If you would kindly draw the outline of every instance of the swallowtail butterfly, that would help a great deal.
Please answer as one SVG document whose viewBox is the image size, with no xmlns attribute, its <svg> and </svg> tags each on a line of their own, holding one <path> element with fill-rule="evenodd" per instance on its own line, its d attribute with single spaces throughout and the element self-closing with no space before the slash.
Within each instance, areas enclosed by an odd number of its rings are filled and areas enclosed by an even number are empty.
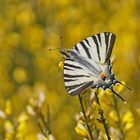
<svg viewBox="0 0 140 140">
<path fill-rule="evenodd" d="M 64 80 L 65 86 L 67 90 L 70 95 L 77 95 L 89 88 L 103 88 L 104 90 L 108 89 L 112 91 L 115 94 L 122 100 L 125 102 L 125 100 L 114 90 L 112 86 L 118 84 L 116 83 L 122 84 L 121 82 L 116 79 L 112 71 L 112 67 L 110 59 L 115 40 L 115 34 L 114 34 L 110 32 L 104 32 L 92 36 L 85 39 L 78 43 L 71 49 L 60 49 L 60 53 L 63 55 L 64 59 Z"/>
</svg>

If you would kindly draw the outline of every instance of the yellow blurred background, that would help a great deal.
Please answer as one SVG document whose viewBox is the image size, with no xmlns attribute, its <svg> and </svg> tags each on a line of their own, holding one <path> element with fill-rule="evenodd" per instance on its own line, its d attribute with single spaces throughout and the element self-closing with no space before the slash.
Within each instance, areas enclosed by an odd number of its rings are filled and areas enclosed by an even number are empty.
<svg viewBox="0 0 140 140">
<path fill-rule="evenodd" d="M 74 44 L 87 37 L 97 33 L 107 31 L 115 33 L 117 36 L 112 56 L 115 56 L 115 62 L 113 66 L 116 77 L 121 81 L 125 81 L 130 88 L 134 89 L 134 95 L 126 89 L 123 90 L 122 95 L 127 100 L 127 105 L 120 102 L 121 111 L 131 110 L 134 115 L 135 123 L 128 133 L 127 139 L 140 140 L 140 90 L 140 50 L 139 46 L 140 42 L 140 0 L 83 0 L 53 0 L 55 1 L 47 0 L 0 0 L 0 111 L 0 139 L 4 140 L 7 131 L 15 135 L 20 135 L 15 138 L 22 140 L 24 134 L 24 140 L 42 140 L 37 137 L 37 135 L 40 131 L 37 126 L 35 117 L 28 116 L 27 123 L 18 130 L 14 131 L 13 127 L 16 128 L 13 124 L 23 114 L 25 114 L 30 98 L 37 98 L 42 91 L 45 95 L 46 99 L 42 110 L 45 115 L 46 108 L 46 104 L 48 104 L 50 108 L 52 132 L 57 140 L 72 140 L 81 139 L 75 132 L 74 128 L 76 124 L 74 117 L 75 113 L 79 111 L 80 107 L 78 102 L 77 97 L 70 97 L 65 90 L 63 80 L 63 74 L 57 65 L 62 59 L 58 51 L 49 51 L 49 48 L 71 48 Z M 15 139 L 12 135 L 8 140 Z"/>
</svg>

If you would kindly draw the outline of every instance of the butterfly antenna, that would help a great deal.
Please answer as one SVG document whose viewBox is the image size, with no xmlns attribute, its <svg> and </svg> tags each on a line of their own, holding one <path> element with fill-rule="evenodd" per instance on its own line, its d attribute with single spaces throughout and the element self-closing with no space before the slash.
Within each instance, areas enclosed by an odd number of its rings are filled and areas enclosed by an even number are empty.
<svg viewBox="0 0 140 140">
<path fill-rule="evenodd" d="M 60 50 L 63 48 L 49 48 L 49 51 Z"/>
<path fill-rule="evenodd" d="M 61 51 L 63 48 L 62 47 L 60 48 L 49 48 L 49 52 L 50 51 L 58 50 Z M 63 37 L 61 35 L 59 36 L 60 42 L 60 46 L 62 46 L 62 41 Z"/>
<path fill-rule="evenodd" d="M 120 95 L 111 87 L 110 86 L 110 90 L 116 95 L 126 104 L 126 101 L 120 96 L 122 95 Z"/>
<path fill-rule="evenodd" d="M 117 82 L 122 85 L 129 90 L 133 92 L 133 90 L 134 89 L 130 88 L 119 81 Z"/>
</svg>

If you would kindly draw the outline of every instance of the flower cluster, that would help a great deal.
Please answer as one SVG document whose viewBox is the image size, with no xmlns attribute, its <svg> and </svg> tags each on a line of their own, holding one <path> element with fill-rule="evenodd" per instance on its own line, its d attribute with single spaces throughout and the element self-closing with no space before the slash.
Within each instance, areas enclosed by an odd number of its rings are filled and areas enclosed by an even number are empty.
<svg viewBox="0 0 140 140">
<path fill-rule="evenodd" d="M 26 136 L 29 133 L 27 127 L 28 129 L 28 124 L 31 119 L 32 118 L 36 118 L 38 122 L 38 127 L 40 130 L 41 131 L 36 134 L 36 139 L 39 140 L 55 140 L 54 137 L 51 132 L 49 124 L 49 115 L 47 119 L 45 117 L 41 112 L 41 110 L 42 106 L 45 101 L 45 96 L 43 92 L 40 92 L 36 98 L 33 97 L 29 98 L 28 104 L 26 106 L 26 111 L 22 111 L 15 119 L 13 112 L 13 108 L 14 109 L 11 101 L 9 100 L 7 100 L 5 104 L 5 108 L 3 112 L 3 110 L 0 110 L 0 118 L 4 120 L 4 133 L 5 135 L 3 137 L 4 140 L 23 140 Z"/>
<path fill-rule="evenodd" d="M 127 138 L 127 135 L 129 135 L 129 131 L 134 125 L 134 116 L 132 112 L 132 111 L 129 110 L 124 112 L 123 110 L 120 110 L 118 106 L 120 102 L 116 96 L 114 95 L 109 91 L 104 91 L 100 89 L 98 90 L 92 90 L 91 93 L 86 94 L 85 92 L 82 96 L 82 99 L 84 103 L 86 119 L 82 111 L 76 115 L 76 118 L 77 124 L 75 128 L 76 133 L 85 139 L 89 140 L 90 139 L 94 140 L 94 139 L 98 140 L 109 139 L 107 140 L 112 139 L 116 140 L 119 139 L 123 139 Z M 114 87 L 117 92 L 122 92 L 123 88 L 123 86 L 121 85 L 116 85 L 118 86 Z M 87 123 L 88 124 L 92 132 L 92 138 L 90 137 L 89 132 L 89 128 L 87 127 Z M 121 83 L 125 84 L 124 82 Z"/>
<path fill-rule="evenodd" d="M 113 67 L 116 74 L 119 79 L 123 79 L 128 82 L 131 87 L 135 90 L 135 94 L 127 94 L 127 90 L 121 92 L 122 96 L 126 99 L 128 105 L 125 105 L 117 99 L 117 107 L 119 111 L 120 121 L 116 111 L 112 94 L 108 91 L 99 91 L 98 97 L 107 123 L 109 127 L 109 133 L 112 137 L 119 138 L 122 133 L 119 128 L 121 128 L 127 140 L 136 140 L 140 139 L 140 107 L 139 103 L 140 97 L 139 79 L 140 71 L 140 51 L 139 47 L 140 41 L 140 31 L 139 24 L 140 18 L 139 14 L 140 5 L 139 0 L 120 0 L 122 1 L 104 0 L 54 0 L 53 2 L 50 0 L 0 0 L 0 139 L 5 140 L 18 140 L 16 139 L 29 140 L 47 139 L 38 126 L 36 121 L 41 117 L 37 115 L 40 110 L 47 121 L 47 103 L 51 111 L 51 124 L 53 133 L 58 140 L 71 140 L 80 139 L 76 133 L 73 133 L 75 124 L 73 117 L 79 108 L 76 98 L 72 98 L 68 96 L 64 88 L 63 81 L 63 77 L 61 73 L 58 69 L 57 64 L 60 60 L 60 56 L 57 51 L 49 51 L 49 48 L 55 49 L 58 48 L 71 48 L 77 42 L 87 37 L 100 32 L 107 31 L 114 32 L 117 36 L 113 52 L 117 60 Z M 92 112 L 95 114 L 90 117 L 89 126 L 93 128 L 93 136 L 100 138 L 104 137 L 104 129 L 102 123 L 99 123 L 100 117 L 98 104 L 94 101 L 91 106 L 93 107 Z M 91 100 L 87 100 L 83 102 L 85 105 L 86 114 L 88 117 L 88 107 L 87 103 Z M 129 124 L 127 120 L 129 117 L 126 117 L 126 121 L 122 118 L 125 116 L 130 116 Z M 45 95 L 40 97 L 40 91 L 44 91 Z M 26 117 L 21 121 L 17 121 L 21 116 Z M 84 118 L 82 124 L 87 129 Z M 59 65 L 63 70 L 63 62 Z M 38 102 L 39 98 L 41 98 L 41 102 Z M 42 128 L 46 131 L 46 126 Z M 63 38 L 60 42 L 60 36 Z M 45 96 L 47 100 L 43 100 Z"/>
</svg>

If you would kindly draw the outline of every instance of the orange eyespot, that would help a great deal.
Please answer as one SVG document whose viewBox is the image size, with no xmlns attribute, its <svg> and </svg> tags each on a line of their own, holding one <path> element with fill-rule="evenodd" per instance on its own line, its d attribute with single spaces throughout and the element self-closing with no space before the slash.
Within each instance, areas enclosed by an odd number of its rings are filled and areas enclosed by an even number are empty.
<svg viewBox="0 0 140 140">
<path fill-rule="evenodd" d="M 103 81 L 104 80 L 108 77 L 107 76 L 103 71 L 100 75 L 100 77 Z"/>
</svg>

